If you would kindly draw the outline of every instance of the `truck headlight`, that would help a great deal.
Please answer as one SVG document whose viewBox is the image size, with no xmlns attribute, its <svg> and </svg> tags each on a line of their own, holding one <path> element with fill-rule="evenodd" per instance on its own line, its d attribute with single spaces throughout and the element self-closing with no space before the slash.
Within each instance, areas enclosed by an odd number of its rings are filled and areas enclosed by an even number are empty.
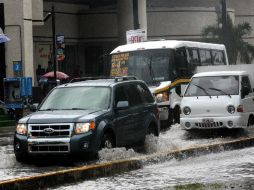
<svg viewBox="0 0 254 190">
<path fill-rule="evenodd" d="M 79 134 L 88 132 L 90 130 L 95 128 L 95 123 L 93 122 L 90 122 L 86 123 L 76 123 L 74 130 L 75 134 Z"/>
<path fill-rule="evenodd" d="M 27 125 L 25 124 L 17 124 L 16 129 L 17 134 L 24 135 L 28 134 L 27 133 Z"/>
<path fill-rule="evenodd" d="M 163 93 L 156 94 L 156 102 L 160 103 L 161 102 L 169 101 L 169 97 L 167 92 L 163 92 Z"/>
<path fill-rule="evenodd" d="M 235 107 L 233 105 L 229 105 L 227 108 L 227 111 L 231 114 L 233 114 L 235 111 Z"/>
<path fill-rule="evenodd" d="M 185 115 L 189 115 L 191 112 L 191 111 L 190 107 L 185 107 L 183 108 L 183 112 Z"/>
</svg>

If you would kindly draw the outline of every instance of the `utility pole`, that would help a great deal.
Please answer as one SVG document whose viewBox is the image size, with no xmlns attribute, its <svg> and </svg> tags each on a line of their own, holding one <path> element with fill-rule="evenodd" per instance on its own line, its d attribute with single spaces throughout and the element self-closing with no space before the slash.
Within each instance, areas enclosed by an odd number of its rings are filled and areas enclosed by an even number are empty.
<svg viewBox="0 0 254 190">
<path fill-rule="evenodd" d="M 227 13 L 226 0 L 221 0 L 222 10 L 222 29 L 224 37 L 228 34 L 226 34 L 227 32 Z"/>
<path fill-rule="evenodd" d="M 53 45 L 52 52 L 53 56 L 52 54 L 53 58 L 53 65 L 54 75 L 54 79 L 56 82 L 56 62 L 57 64 L 56 59 L 56 41 L 55 26 L 55 14 L 54 5 L 52 5 L 51 13 L 52 15 L 52 32 L 53 38 L 52 36 Z"/>
</svg>

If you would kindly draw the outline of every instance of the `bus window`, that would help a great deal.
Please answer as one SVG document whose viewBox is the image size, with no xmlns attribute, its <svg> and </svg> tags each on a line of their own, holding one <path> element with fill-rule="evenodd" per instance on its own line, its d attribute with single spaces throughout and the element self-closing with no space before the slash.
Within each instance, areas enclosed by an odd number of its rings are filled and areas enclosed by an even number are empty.
<svg viewBox="0 0 254 190">
<path fill-rule="evenodd" d="M 210 50 L 201 49 L 199 50 L 200 56 L 201 65 L 212 65 L 212 59 Z"/>
<path fill-rule="evenodd" d="M 187 54 L 188 52 L 188 60 L 189 64 L 195 66 L 199 66 L 200 64 L 199 58 L 198 55 L 198 50 L 196 49 L 188 49 Z"/>
<path fill-rule="evenodd" d="M 223 52 L 221 51 L 212 50 L 212 56 L 213 64 L 216 65 L 225 65 Z"/>
<path fill-rule="evenodd" d="M 187 58 L 189 66 L 189 71 L 192 76 L 195 72 L 197 66 L 200 66 L 199 56 L 198 53 L 198 49 L 188 48 L 187 51 Z"/>
<path fill-rule="evenodd" d="M 177 74 L 177 77 L 187 77 L 189 73 L 188 70 L 187 64 L 186 53 L 185 48 L 179 48 L 181 49 L 177 49 L 175 55 L 175 66 Z"/>
</svg>

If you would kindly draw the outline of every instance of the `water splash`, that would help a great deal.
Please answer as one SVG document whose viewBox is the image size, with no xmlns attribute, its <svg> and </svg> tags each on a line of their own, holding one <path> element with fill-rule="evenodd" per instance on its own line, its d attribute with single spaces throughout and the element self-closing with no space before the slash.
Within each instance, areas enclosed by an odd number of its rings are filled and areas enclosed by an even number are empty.
<svg viewBox="0 0 254 190">
<path fill-rule="evenodd" d="M 139 154 L 132 149 L 127 149 L 123 147 L 119 148 L 107 149 L 102 149 L 102 150 L 98 152 L 99 156 L 99 162 L 113 161 L 116 160 L 125 159 L 137 156 Z"/>
</svg>

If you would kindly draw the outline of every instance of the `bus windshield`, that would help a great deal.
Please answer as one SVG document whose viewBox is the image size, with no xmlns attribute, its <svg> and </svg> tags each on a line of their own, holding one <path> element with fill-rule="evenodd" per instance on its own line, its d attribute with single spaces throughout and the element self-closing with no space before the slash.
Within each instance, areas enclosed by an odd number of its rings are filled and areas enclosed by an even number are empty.
<svg viewBox="0 0 254 190">
<path fill-rule="evenodd" d="M 151 50 L 144 50 L 127 52 L 114 54 L 112 55 L 111 64 L 111 76 L 135 76 L 139 79 L 143 80 L 149 85 L 154 85 L 159 82 L 164 81 L 172 81 L 174 73 L 173 72 L 173 49 L 153 49 Z"/>
</svg>

